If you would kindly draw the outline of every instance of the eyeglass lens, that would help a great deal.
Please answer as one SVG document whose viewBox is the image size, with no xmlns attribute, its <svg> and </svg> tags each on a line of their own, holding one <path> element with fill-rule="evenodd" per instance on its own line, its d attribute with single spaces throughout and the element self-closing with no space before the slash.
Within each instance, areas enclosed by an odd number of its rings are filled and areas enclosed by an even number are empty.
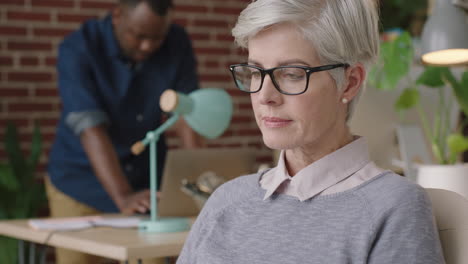
<svg viewBox="0 0 468 264">
<path fill-rule="evenodd" d="M 283 92 L 292 94 L 301 93 L 306 89 L 307 85 L 307 74 L 304 68 L 290 67 L 283 67 L 281 68 L 277 68 L 273 70 L 273 81 L 278 89 Z M 262 85 L 262 72 L 258 69 L 253 67 L 247 66 L 236 66 L 233 71 L 236 83 L 239 88 L 240 89 L 247 92 L 256 92 L 260 90 Z"/>
</svg>

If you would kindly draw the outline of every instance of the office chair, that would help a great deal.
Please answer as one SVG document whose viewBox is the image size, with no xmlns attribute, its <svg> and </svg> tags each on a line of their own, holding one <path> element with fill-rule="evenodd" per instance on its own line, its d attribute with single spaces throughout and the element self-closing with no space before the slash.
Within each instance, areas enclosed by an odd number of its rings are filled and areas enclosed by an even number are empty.
<svg viewBox="0 0 468 264">
<path fill-rule="evenodd" d="M 468 200 L 459 194 L 448 190 L 427 188 L 426 190 L 432 203 L 433 208 L 433 212 L 436 222 L 446 262 L 446 264 L 467 264 L 468 262 Z"/>
</svg>

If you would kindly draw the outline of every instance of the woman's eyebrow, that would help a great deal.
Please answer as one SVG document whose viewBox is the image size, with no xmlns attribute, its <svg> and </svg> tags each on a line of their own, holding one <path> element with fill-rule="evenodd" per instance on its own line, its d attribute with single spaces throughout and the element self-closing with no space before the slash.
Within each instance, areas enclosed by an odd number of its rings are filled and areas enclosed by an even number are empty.
<svg viewBox="0 0 468 264">
<path fill-rule="evenodd" d="M 305 60 L 297 59 L 287 59 L 289 60 L 279 61 L 280 62 L 276 65 L 278 66 L 291 65 L 295 65 L 300 64 L 310 66 L 311 64 L 304 61 Z M 263 67 L 262 63 L 259 62 L 255 60 L 250 59 L 246 62 L 249 64 L 261 67 Z"/>
<path fill-rule="evenodd" d="M 254 60 L 248 59 L 247 64 L 251 65 L 260 66 L 258 67 L 263 67 L 263 65 L 261 63 Z"/>
<path fill-rule="evenodd" d="M 279 64 L 281 65 L 285 65 L 298 64 L 309 65 L 311 64 L 306 62 L 306 61 L 299 59 L 288 59 L 290 60 L 280 61 Z"/>
</svg>

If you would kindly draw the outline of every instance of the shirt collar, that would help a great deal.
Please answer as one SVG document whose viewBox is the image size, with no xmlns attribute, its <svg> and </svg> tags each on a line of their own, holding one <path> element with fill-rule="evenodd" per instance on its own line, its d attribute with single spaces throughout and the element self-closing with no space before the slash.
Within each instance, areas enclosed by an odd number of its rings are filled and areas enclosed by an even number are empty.
<svg viewBox="0 0 468 264">
<path fill-rule="evenodd" d="M 289 180 L 293 179 L 289 175 L 286 169 L 284 158 L 284 151 L 281 151 L 280 155 L 279 155 L 277 167 L 267 172 L 261 179 L 261 185 L 262 187 L 266 187 L 266 193 L 264 197 L 264 200 L 271 196 L 279 187 L 285 180 Z"/>
<path fill-rule="evenodd" d="M 122 57 L 122 53 L 116 37 L 114 31 L 114 29 L 112 23 L 112 18 L 111 13 L 104 18 L 103 25 L 104 38 L 107 55 L 111 57 L 120 58 Z"/>
<path fill-rule="evenodd" d="M 122 50 L 115 34 L 114 29 L 112 22 L 112 15 L 110 14 L 104 18 L 103 23 L 104 40 L 106 49 L 106 52 L 108 56 L 119 60 L 128 66 L 129 69 L 133 71 L 139 71 L 143 66 L 145 62 L 141 62 L 135 63 L 124 54 Z M 167 39 L 167 36 L 164 42 L 160 49 L 164 46 Z"/>
<path fill-rule="evenodd" d="M 314 162 L 301 170 L 293 177 L 289 176 L 285 165 L 284 156 L 284 151 L 281 151 L 277 167 L 271 170 L 264 175 L 261 180 L 261 185 L 266 191 L 264 200 L 269 198 L 280 186 L 285 180 L 290 180 L 290 187 L 294 188 L 300 201 L 304 201 L 313 197 L 328 188 L 334 185 L 352 175 L 370 162 L 367 143 L 364 138 L 358 137 L 356 140 Z"/>
</svg>

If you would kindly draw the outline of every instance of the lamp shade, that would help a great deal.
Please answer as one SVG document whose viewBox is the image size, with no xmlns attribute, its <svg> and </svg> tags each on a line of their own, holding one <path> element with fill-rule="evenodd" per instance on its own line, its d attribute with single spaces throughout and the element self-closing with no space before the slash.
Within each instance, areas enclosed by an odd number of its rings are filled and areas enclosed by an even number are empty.
<svg viewBox="0 0 468 264">
<path fill-rule="evenodd" d="M 182 115 L 190 127 L 199 134 L 207 138 L 215 138 L 221 135 L 228 127 L 231 120 L 233 109 L 231 98 L 227 92 L 221 89 L 211 88 L 203 88 L 195 91 L 187 95 L 175 92 L 174 90 L 167 90 L 161 95 L 160 104 L 162 110 L 166 112 L 172 112 Z"/>
<path fill-rule="evenodd" d="M 436 0 L 436 4 L 431 15 L 427 21 L 424 27 L 421 40 L 422 44 L 422 61 L 427 64 L 445 66 L 468 64 L 468 19 L 463 9 L 454 5 L 451 0 Z"/>
</svg>

